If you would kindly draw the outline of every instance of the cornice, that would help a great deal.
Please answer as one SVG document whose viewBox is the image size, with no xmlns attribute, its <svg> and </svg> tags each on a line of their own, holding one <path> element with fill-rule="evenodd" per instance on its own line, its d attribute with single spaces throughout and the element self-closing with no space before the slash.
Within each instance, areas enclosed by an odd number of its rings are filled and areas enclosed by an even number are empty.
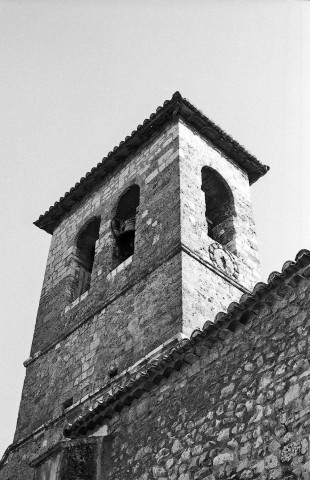
<svg viewBox="0 0 310 480">
<path fill-rule="evenodd" d="M 269 167 L 262 164 L 241 145 L 210 120 L 179 93 L 175 92 L 171 99 L 166 101 L 140 125 L 128 136 L 110 151 L 106 157 L 89 172 L 56 202 L 42 215 L 33 223 L 38 227 L 52 234 L 64 215 L 70 211 L 76 202 L 80 201 L 85 195 L 93 190 L 97 184 L 126 159 L 130 155 L 134 153 L 169 121 L 181 117 L 187 124 L 191 125 L 205 138 L 247 172 L 250 184 L 256 181 L 268 171 Z"/>
</svg>

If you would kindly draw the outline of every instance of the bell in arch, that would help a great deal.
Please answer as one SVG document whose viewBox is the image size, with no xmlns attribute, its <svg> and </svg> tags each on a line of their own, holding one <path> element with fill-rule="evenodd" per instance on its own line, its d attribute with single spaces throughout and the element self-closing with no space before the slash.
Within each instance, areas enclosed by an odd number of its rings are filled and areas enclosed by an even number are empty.
<svg viewBox="0 0 310 480">
<path fill-rule="evenodd" d="M 112 230 L 116 239 L 117 253 L 118 258 L 122 261 L 134 254 L 134 247 L 136 223 L 136 216 L 139 206 L 139 187 L 136 185 L 132 185 L 124 194 L 119 201 L 115 217 L 113 219 L 111 225 Z"/>
</svg>

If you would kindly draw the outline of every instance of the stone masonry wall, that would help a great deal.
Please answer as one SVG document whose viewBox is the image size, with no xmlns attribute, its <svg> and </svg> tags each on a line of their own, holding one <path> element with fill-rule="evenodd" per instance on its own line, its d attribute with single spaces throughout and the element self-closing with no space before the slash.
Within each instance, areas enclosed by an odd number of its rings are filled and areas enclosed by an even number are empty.
<svg viewBox="0 0 310 480">
<path fill-rule="evenodd" d="M 185 252 L 182 252 L 182 295 L 183 329 L 182 331 L 188 338 L 194 329 L 203 327 L 204 323 L 208 320 L 213 322 L 218 311 L 225 311 L 231 302 L 239 300 L 243 292 L 229 281 L 230 280 L 219 275 L 217 271 L 212 270 Z"/>
<path fill-rule="evenodd" d="M 75 404 L 99 387 L 109 383 L 109 371 L 116 369 L 121 373 L 145 355 L 181 331 L 182 305 L 181 266 L 181 253 L 177 250 L 180 240 L 178 151 L 177 125 L 169 125 L 166 130 L 125 167 L 127 177 L 122 170 L 97 191 L 65 219 L 54 233 L 43 288 L 32 349 L 34 356 L 28 363 L 15 438 L 15 442 L 44 423 L 62 414 L 63 402 L 71 397 Z M 72 303 L 65 299 L 66 290 L 70 285 L 70 258 L 76 233 L 89 217 L 101 214 L 100 238 L 97 243 L 95 261 L 90 290 Z M 133 182 L 140 184 L 140 206 L 136 230 L 135 254 L 111 272 L 113 240 L 110 224 L 113 210 L 122 191 Z M 67 269 L 67 277 L 64 267 L 58 268 L 57 252 Z"/>
<path fill-rule="evenodd" d="M 26 379 L 21 402 L 15 441 L 19 440 L 51 419 L 55 419 L 62 414 L 64 401 L 72 397 L 74 405 L 102 386 L 110 384 L 109 371 L 117 367 L 119 373 L 126 369 L 152 350 L 172 337 L 177 328 L 181 330 L 181 254 L 180 253 L 122 295 L 122 303 L 115 301 L 109 305 L 46 353 L 36 359 L 28 365 Z M 166 285 L 166 295 L 162 297 L 162 285 Z M 147 313 L 148 309 L 152 315 L 152 323 Z"/>
<path fill-rule="evenodd" d="M 110 430 L 114 437 L 112 468 L 108 475 L 111 480 L 207 480 L 224 479 L 229 480 L 258 479 L 305 480 L 310 478 L 310 339 L 309 330 L 310 284 L 308 279 L 302 279 L 295 289 L 287 286 L 265 298 L 245 327 L 240 326 L 235 332 L 227 332 L 226 338 L 205 350 L 202 343 L 198 345 L 199 358 L 191 364 L 172 374 L 130 406 L 125 408 L 111 421 Z"/>
<path fill-rule="evenodd" d="M 156 135 L 134 155 L 130 156 L 99 185 L 96 190 L 77 203 L 56 229 L 53 235 L 46 269 L 31 352 L 32 355 L 43 350 L 76 326 L 77 318 L 81 321 L 91 316 L 93 312 L 106 304 L 111 298 L 147 274 L 165 259 L 179 242 L 180 233 L 179 210 L 178 123 L 167 126 L 164 131 Z M 117 202 L 123 192 L 131 185 L 137 183 L 140 187 L 140 207 L 137 217 L 135 250 L 130 267 L 120 274 L 123 264 L 112 274 L 112 258 L 115 241 L 111 229 L 111 220 L 115 214 Z M 95 215 L 101 218 L 99 238 L 96 245 L 96 250 L 90 290 L 79 299 L 72 302 L 71 298 L 74 270 L 73 266 L 76 249 L 75 244 L 79 230 Z"/>
<path fill-rule="evenodd" d="M 181 231 L 182 243 L 186 248 L 210 263 L 210 256 L 209 247 L 214 241 L 208 235 L 208 228 L 205 216 L 206 205 L 204 193 L 201 189 L 202 182 L 201 171 L 202 167 L 211 167 L 221 175 L 227 183 L 233 195 L 235 206 L 235 215 L 233 221 L 236 233 L 235 238 L 236 253 L 234 259 L 238 266 L 238 274 L 236 280 L 244 287 L 251 291 L 254 286 L 260 279 L 260 267 L 258 255 L 256 234 L 250 194 L 250 187 L 248 177 L 246 173 L 193 129 L 180 120 L 179 126 L 180 150 L 181 212 Z M 206 268 L 206 282 L 208 282 L 208 272 Z"/>
<path fill-rule="evenodd" d="M 110 471 L 105 473 L 110 480 L 238 480 L 252 479 L 269 480 L 309 480 L 310 476 L 310 334 L 310 280 L 297 275 L 259 299 L 245 326 L 239 325 L 235 332 L 225 330 L 221 339 L 210 345 L 207 338 L 193 348 L 196 357 L 190 356 L 188 362 L 137 400 L 114 415 L 108 423 L 108 432 L 113 439 Z M 60 418 L 54 425 L 47 426 L 9 455 L 9 460 L 0 471 L 0 480 L 33 480 L 33 471 L 28 466 L 28 462 L 50 446 L 61 440 L 64 418 Z M 91 406 L 91 400 L 86 400 L 85 405 Z"/>
</svg>

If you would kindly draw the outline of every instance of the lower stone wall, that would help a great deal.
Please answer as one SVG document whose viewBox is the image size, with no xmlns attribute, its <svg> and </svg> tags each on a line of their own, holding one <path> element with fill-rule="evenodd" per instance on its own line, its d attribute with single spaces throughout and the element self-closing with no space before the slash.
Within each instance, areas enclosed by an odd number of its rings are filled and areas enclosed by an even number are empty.
<svg viewBox="0 0 310 480">
<path fill-rule="evenodd" d="M 62 436 L 62 432 L 58 424 L 58 426 L 53 425 L 53 432 L 51 431 L 46 435 L 46 431 L 42 431 L 14 449 L 8 454 L 6 459 L 0 467 L 0 480 L 34 480 L 34 470 L 30 465 L 31 460 L 36 456 L 43 444 L 45 444 L 49 435 L 54 437 L 50 444 L 57 443 Z M 48 470 L 49 465 L 46 465 L 46 472 Z M 54 462 L 58 461 L 54 458 Z"/>
<path fill-rule="evenodd" d="M 292 286 L 283 284 L 273 292 L 266 294 L 256 306 L 245 326 L 239 325 L 234 333 L 227 330 L 222 331 L 222 340 L 217 339 L 213 345 L 207 339 L 195 346 L 196 357 L 189 355 L 188 362 L 141 397 L 112 416 L 106 430 L 113 443 L 104 476 L 111 480 L 236 480 L 253 479 L 310 480 L 310 334 L 310 281 L 297 275 Z M 63 420 L 35 436 L 30 442 L 13 451 L 0 473 L 0 480 L 33 480 L 33 472 L 27 465 L 29 461 L 42 454 L 43 449 L 62 440 Z M 88 435 L 95 436 L 100 434 L 95 430 Z"/>
<path fill-rule="evenodd" d="M 34 473 L 32 468 L 28 465 L 26 461 L 23 460 L 23 455 L 26 455 L 28 448 L 26 449 L 20 449 L 14 452 L 14 454 L 9 456 L 6 463 L 4 463 L 0 469 L 0 480 L 33 480 Z"/>
<path fill-rule="evenodd" d="M 112 419 L 111 431 L 114 437 L 112 465 L 109 477 L 114 480 L 159 480 L 270 479 L 310 479 L 310 398 L 309 333 L 310 326 L 309 303 L 310 286 L 308 281 L 303 280 L 295 290 L 287 289 L 285 296 L 266 300 L 256 316 L 253 312 L 253 317 L 247 325 L 227 334 L 226 338 L 207 351 L 195 362 L 176 372 L 130 406 L 123 409 L 118 418 Z"/>
</svg>

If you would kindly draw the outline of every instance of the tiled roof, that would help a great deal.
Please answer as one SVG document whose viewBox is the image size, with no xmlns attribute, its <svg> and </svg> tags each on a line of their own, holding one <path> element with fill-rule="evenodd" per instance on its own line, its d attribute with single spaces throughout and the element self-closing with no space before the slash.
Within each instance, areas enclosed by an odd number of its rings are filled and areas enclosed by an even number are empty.
<svg viewBox="0 0 310 480">
<path fill-rule="evenodd" d="M 158 107 L 154 113 L 140 125 L 117 146 L 115 146 L 101 162 L 83 177 L 71 189 L 34 222 L 35 225 L 49 233 L 53 233 L 53 231 L 64 215 L 71 210 L 72 206 L 86 194 L 92 190 L 96 184 L 124 160 L 128 155 L 133 153 L 167 122 L 174 118 L 178 117 L 182 118 L 185 122 L 194 126 L 197 131 L 207 139 L 211 141 L 213 145 L 225 153 L 243 169 L 248 173 L 250 184 L 252 184 L 268 171 L 269 167 L 262 164 L 242 146 L 234 140 L 219 127 L 205 116 L 177 91 L 170 100 L 165 101 L 162 107 Z"/>
<path fill-rule="evenodd" d="M 163 378 L 168 378 L 174 370 L 180 370 L 183 364 L 193 363 L 203 352 L 206 348 L 210 348 L 215 342 L 220 341 L 231 331 L 235 331 L 238 326 L 245 325 L 256 311 L 260 310 L 262 300 L 267 298 L 270 292 L 285 296 L 284 284 L 289 282 L 292 287 L 296 286 L 303 277 L 310 278 L 310 250 L 300 250 L 297 255 L 295 261 L 288 261 L 284 263 L 281 273 L 273 271 L 269 276 L 267 284 L 261 282 L 256 285 L 251 293 L 242 295 L 240 301 L 231 303 L 227 309 L 227 313 L 221 312 L 216 315 L 214 323 L 207 321 L 201 330 L 194 330 L 190 339 L 183 339 L 167 353 L 149 363 L 129 379 L 125 377 L 115 388 L 104 395 L 100 400 L 96 400 L 92 407 L 64 429 L 64 436 L 70 437 L 84 434 L 98 425 L 102 424 L 105 419 L 112 417 L 115 411 L 119 412 L 124 407 L 131 404 L 133 400 L 140 397 L 144 392 L 152 389 L 154 385 L 158 385 Z"/>
</svg>

